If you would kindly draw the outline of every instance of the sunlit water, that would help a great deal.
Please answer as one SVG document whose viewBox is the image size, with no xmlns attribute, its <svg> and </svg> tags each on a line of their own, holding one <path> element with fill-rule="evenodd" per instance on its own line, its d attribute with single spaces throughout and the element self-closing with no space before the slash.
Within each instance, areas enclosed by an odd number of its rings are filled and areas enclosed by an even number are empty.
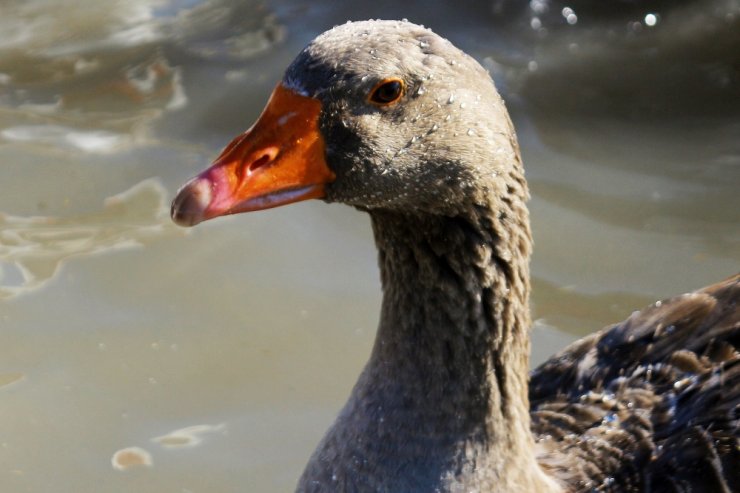
<svg viewBox="0 0 740 493">
<path fill-rule="evenodd" d="M 493 73 L 517 124 L 531 188 L 536 250 L 534 260 L 534 361 L 540 361 L 573 339 L 622 318 L 650 301 L 702 286 L 740 270 L 740 54 L 738 1 L 694 2 L 679 8 L 665 2 L 618 4 L 620 8 L 598 7 L 602 3 L 494 2 L 465 10 L 456 2 L 432 2 L 416 8 L 397 2 L 318 3 L 172 0 L 70 3 L 38 0 L 14 0 L 0 6 L 0 492 L 181 492 L 290 491 L 311 451 L 347 395 L 368 354 L 377 320 L 380 293 L 368 217 L 347 208 L 315 202 L 214 221 L 187 232 L 169 223 L 168 204 L 176 188 L 214 157 L 222 145 L 251 124 L 288 61 L 316 34 L 350 18 L 406 18 L 431 26 L 480 60 Z"/>
</svg>

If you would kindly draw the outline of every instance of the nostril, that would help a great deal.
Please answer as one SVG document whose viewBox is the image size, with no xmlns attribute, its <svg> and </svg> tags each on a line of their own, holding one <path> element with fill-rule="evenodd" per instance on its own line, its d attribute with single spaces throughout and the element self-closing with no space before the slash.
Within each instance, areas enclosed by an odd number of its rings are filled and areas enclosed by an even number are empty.
<svg viewBox="0 0 740 493">
<path fill-rule="evenodd" d="M 251 162 L 248 167 L 248 172 L 253 172 L 258 169 L 273 162 L 277 156 L 279 151 L 277 147 L 269 147 L 258 157 Z"/>
<path fill-rule="evenodd" d="M 249 166 L 249 171 L 252 172 L 261 167 L 267 164 L 271 161 L 272 161 L 272 157 L 268 154 L 264 154 L 256 160 L 252 162 Z"/>
</svg>

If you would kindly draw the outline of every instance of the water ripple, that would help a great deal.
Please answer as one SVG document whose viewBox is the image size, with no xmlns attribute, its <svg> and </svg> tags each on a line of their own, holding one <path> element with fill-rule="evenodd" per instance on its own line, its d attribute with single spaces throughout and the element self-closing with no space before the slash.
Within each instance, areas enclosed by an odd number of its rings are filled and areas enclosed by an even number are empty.
<svg viewBox="0 0 740 493">
<path fill-rule="evenodd" d="M 69 258 L 106 252 L 118 249 L 140 246 L 180 231 L 170 223 L 166 201 L 167 192 L 158 179 L 148 179 L 121 193 L 106 199 L 98 212 L 65 218 L 38 216 L 25 217 L 0 214 L 0 299 L 8 298 L 41 288 L 57 275 L 61 265 Z"/>
</svg>

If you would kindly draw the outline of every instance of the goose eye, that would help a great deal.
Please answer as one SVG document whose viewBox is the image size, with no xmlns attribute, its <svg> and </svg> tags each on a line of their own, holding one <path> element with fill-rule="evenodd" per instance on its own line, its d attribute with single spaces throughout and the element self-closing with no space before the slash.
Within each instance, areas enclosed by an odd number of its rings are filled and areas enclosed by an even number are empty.
<svg viewBox="0 0 740 493">
<path fill-rule="evenodd" d="M 391 79 L 386 79 L 377 84 L 371 92 L 369 97 L 369 101 L 374 104 L 384 106 L 397 102 L 403 94 L 404 88 L 404 84 L 403 80 L 395 78 Z"/>
</svg>

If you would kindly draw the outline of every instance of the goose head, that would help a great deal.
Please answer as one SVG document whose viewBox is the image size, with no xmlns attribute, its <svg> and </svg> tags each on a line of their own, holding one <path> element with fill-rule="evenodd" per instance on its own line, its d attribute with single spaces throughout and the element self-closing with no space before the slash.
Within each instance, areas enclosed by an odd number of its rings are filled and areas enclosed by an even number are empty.
<svg viewBox="0 0 740 493">
<path fill-rule="evenodd" d="M 273 207 L 297 201 L 316 198 L 347 204 L 368 211 L 382 210 L 410 214 L 451 216 L 466 208 L 487 203 L 491 195 L 506 193 L 507 176 L 521 174 L 517 147 L 508 115 L 488 73 L 472 58 L 426 28 L 402 21 L 365 21 L 341 25 L 317 37 L 291 63 L 256 123 L 226 147 L 212 166 L 181 187 L 172 205 L 172 217 L 177 223 L 188 227 L 213 217 Z"/>
</svg>

